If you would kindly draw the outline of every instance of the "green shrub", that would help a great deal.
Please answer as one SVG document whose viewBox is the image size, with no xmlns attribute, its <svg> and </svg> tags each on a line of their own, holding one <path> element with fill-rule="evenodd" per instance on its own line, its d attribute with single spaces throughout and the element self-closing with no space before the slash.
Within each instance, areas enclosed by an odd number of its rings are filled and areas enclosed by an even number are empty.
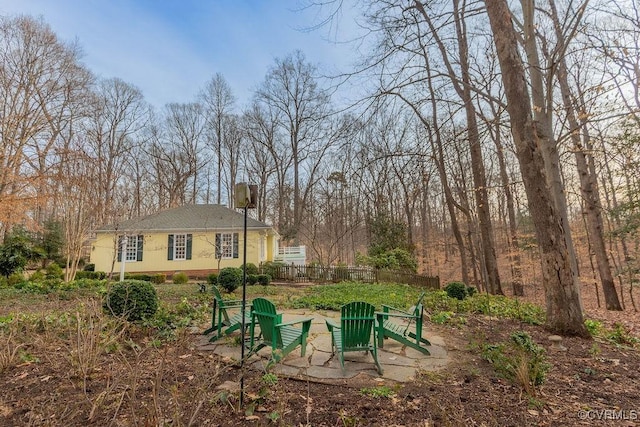
<svg viewBox="0 0 640 427">
<path fill-rule="evenodd" d="M 105 311 L 116 316 L 123 316 L 130 321 L 136 321 L 152 317 L 156 312 L 158 308 L 158 298 L 156 290 L 151 283 L 145 281 L 129 280 L 114 284 L 108 291 L 103 302 L 103 307 Z"/>
<path fill-rule="evenodd" d="M 595 337 L 600 335 L 603 329 L 603 325 L 601 321 L 590 319 L 585 319 L 584 322 L 585 326 L 592 337 Z"/>
<path fill-rule="evenodd" d="M 93 263 L 89 263 L 84 266 L 83 271 L 87 271 L 87 272 L 91 271 L 95 271 L 95 264 Z"/>
<path fill-rule="evenodd" d="M 100 279 L 96 278 L 84 278 L 80 279 L 76 278 L 77 279 L 72 282 L 75 288 L 82 289 L 99 289 L 105 286 L 107 282 L 104 278 Z"/>
<path fill-rule="evenodd" d="M 46 271 L 45 275 L 47 279 L 53 279 L 62 278 L 63 276 L 63 270 L 57 263 L 53 262 L 46 267 Z"/>
<path fill-rule="evenodd" d="M 172 280 L 174 284 L 183 284 L 187 283 L 189 279 L 188 278 L 187 274 L 183 272 L 178 272 L 174 274 L 173 273 Z"/>
<path fill-rule="evenodd" d="M 233 292 L 236 289 L 241 285 L 242 281 L 242 270 L 239 268 L 232 267 L 222 268 L 218 277 L 218 284 L 223 288 L 229 293 Z"/>
<path fill-rule="evenodd" d="M 246 272 L 247 276 L 253 274 L 257 275 L 258 273 L 259 275 L 259 270 L 257 266 L 255 264 L 251 263 L 247 263 L 245 264 L 246 268 Z"/>
<path fill-rule="evenodd" d="M 448 322 L 454 315 L 454 313 L 450 311 L 443 311 L 436 313 L 431 316 L 431 322 L 435 324 L 444 324 Z"/>
<path fill-rule="evenodd" d="M 207 283 L 211 285 L 216 285 L 218 282 L 218 274 L 216 273 L 212 273 L 207 276 Z"/>
<path fill-rule="evenodd" d="M 151 276 L 151 282 L 155 284 L 164 284 L 166 281 L 166 275 L 162 273 L 158 273 Z"/>
<path fill-rule="evenodd" d="M 606 332 L 605 335 L 606 339 L 615 344 L 628 346 L 633 347 L 640 345 L 640 339 L 632 335 L 626 327 L 622 323 L 616 322 L 613 325 L 613 329 Z"/>
<path fill-rule="evenodd" d="M 247 284 L 252 286 L 257 284 L 258 282 L 258 274 L 248 274 L 247 277 Z"/>
<path fill-rule="evenodd" d="M 104 280 L 106 277 L 106 273 L 101 271 L 86 271 L 82 270 L 84 271 L 77 271 L 76 274 L 75 280 L 91 279 L 94 280 Z"/>
<path fill-rule="evenodd" d="M 7 281 L 8 285 L 11 286 L 15 286 L 21 283 L 25 282 L 24 275 L 20 272 L 13 272 L 8 276 Z"/>
<path fill-rule="evenodd" d="M 528 394 L 534 394 L 537 387 L 543 384 L 547 373 L 551 367 L 546 361 L 544 348 L 534 343 L 531 337 L 527 332 L 522 331 L 518 331 L 511 334 L 509 341 L 496 344 L 489 344 L 484 346 L 482 352 L 482 357 L 491 363 L 498 374 L 520 385 Z"/>
<path fill-rule="evenodd" d="M 444 289 L 450 298 L 454 298 L 460 300 L 464 300 L 467 296 L 467 287 L 464 283 L 460 282 L 449 282 Z"/>
<path fill-rule="evenodd" d="M 150 282 L 152 281 L 152 276 L 148 274 L 140 273 L 125 273 L 125 277 L 124 275 L 125 280 L 138 280 Z"/>
<path fill-rule="evenodd" d="M 257 276 L 257 280 L 260 285 L 264 286 L 268 286 L 271 282 L 271 276 L 267 274 L 260 274 Z"/>
<path fill-rule="evenodd" d="M 40 270 L 36 271 L 29 277 L 30 282 L 31 281 L 36 282 L 40 282 L 44 280 L 45 280 L 45 273 Z"/>
<path fill-rule="evenodd" d="M 477 293 L 477 289 L 475 287 L 471 286 L 470 286 L 466 288 L 467 294 L 468 296 L 472 296 L 476 294 Z"/>
<path fill-rule="evenodd" d="M 282 262 L 266 262 L 262 264 L 262 273 L 270 275 L 273 279 L 273 277 L 279 278 L 280 277 L 279 273 L 281 268 L 286 266 L 288 265 Z"/>
</svg>

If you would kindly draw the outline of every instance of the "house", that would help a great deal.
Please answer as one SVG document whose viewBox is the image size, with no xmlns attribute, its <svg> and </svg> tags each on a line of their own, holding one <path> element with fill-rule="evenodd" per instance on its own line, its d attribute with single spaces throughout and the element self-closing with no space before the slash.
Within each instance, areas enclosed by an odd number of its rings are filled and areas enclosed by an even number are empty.
<svg viewBox="0 0 640 427">
<path fill-rule="evenodd" d="M 129 273 L 164 273 L 169 276 L 176 272 L 184 272 L 192 277 L 203 277 L 210 273 L 226 267 L 241 267 L 243 263 L 243 237 L 244 214 L 220 205 L 188 205 L 170 209 L 154 214 L 108 226 L 95 230 L 95 239 L 92 244 L 90 259 L 95 265 L 96 271 L 115 272 L 120 271 L 121 261 L 125 259 L 125 271 Z M 247 262 L 257 265 L 262 262 L 273 260 L 278 251 L 278 234 L 272 226 L 247 217 Z M 126 246 L 123 257 L 122 241 L 126 240 Z"/>
</svg>

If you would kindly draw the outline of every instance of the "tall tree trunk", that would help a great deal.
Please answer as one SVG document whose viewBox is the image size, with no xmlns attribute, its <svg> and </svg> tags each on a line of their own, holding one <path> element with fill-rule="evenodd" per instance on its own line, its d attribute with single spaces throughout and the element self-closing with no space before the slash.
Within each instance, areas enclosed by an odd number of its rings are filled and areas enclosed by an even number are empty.
<svg viewBox="0 0 640 427">
<path fill-rule="evenodd" d="M 512 286 L 514 295 L 519 296 L 523 296 L 523 289 L 522 266 L 519 243 L 515 210 L 513 194 L 511 190 L 509 179 L 507 171 L 500 131 L 500 124 L 498 119 L 496 125 L 494 140 L 498 160 L 500 177 L 505 195 L 508 220 L 510 248 L 509 255 L 512 264 L 513 280 Z"/>
<path fill-rule="evenodd" d="M 607 310 L 622 310 L 617 294 L 605 245 L 602 215 L 602 209 L 596 176 L 589 169 L 585 149 L 580 137 L 580 128 L 571 95 L 568 79 L 568 71 L 565 58 L 561 53 L 558 59 L 557 79 L 560 87 L 564 108 L 570 129 L 570 136 L 574 150 L 580 183 L 580 189 L 584 204 L 584 211 L 586 215 L 586 222 L 591 244 L 596 260 L 604 294 Z M 550 9 L 554 24 L 555 33 L 558 40 L 558 50 L 564 53 L 565 47 L 564 35 L 561 28 L 554 0 L 549 0 Z M 582 124 L 582 133 L 586 142 L 590 140 L 585 120 Z"/>
<path fill-rule="evenodd" d="M 424 7 L 423 1 L 414 0 L 414 5 L 426 22 L 431 32 L 430 36 L 434 37 L 456 92 L 464 104 L 467 122 L 467 134 L 471 157 L 471 162 L 474 181 L 474 190 L 483 245 L 483 258 L 488 276 L 488 288 L 491 293 L 502 294 L 495 250 L 495 242 L 490 214 L 490 208 L 488 198 L 486 176 L 479 137 L 476 114 L 471 95 L 471 81 L 469 72 L 468 53 L 468 45 L 466 37 L 466 25 L 464 19 L 464 12 L 459 10 L 459 0 L 454 1 L 454 15 L 460 59 L 461 78 L 457 77 L 449 58 L 448 50 Z M 428 58 L 425 54 L 425 62 L 428 62 Z"/>
<path fill-rule="evenodd" d="M 533 116 L 536 135 L 544 161 L 546 175 L 551 191 L 551 195 L 561 224 L 565 231 L 564 236 L 572 268 L 576 277 L 578 276 L 578 266 L 569 223 L 567 203 L 564 193 L 564 186 L 561 174 L 560 159 L 556 140 L 553 135 L 552 108 L 552 97 L 550 84 L 545 85 L 536 42 L 534 17 L 535 5 L 535 0 L 521 0 L 523 13 L 524 35 L 524 48 L 528 62 L 528 68 L 531 78 L 531 89 L 533 105 Z"/>
<path fill-rule="evenodd" d="M 546 302 L 547 326 L 551 331 L 562 334 L 590 337 L 583 322 L 582 307 L 576 273 L 573 267 L 562 219 L 554 202 L 552 191 L 548 186 L 544 159 L 539 146 L 525 74 L 524 66 L 519 55 L 517 41 L 518 35 L 513 27 L 512 16 L 506 0 L 484 0 L 488 14 L 500 65 L 517 155 L 540 250 Z"/>
<path fill-rule="evenodd" d="M 501 286 L 496 254 L 495 249 L 495 243 L 493 227 L 491 219 L 486 176 L 477 122 L 477 116 L 471 94 L 471 80 L 469 71 L 467 35 L 464 17 L 458 7 L 459 1 L 453 0 L 457 37 L 460 56 L 460 64 L 463 86 L 457 89 L 465 107 L 467 123 L 467 133 L 470 149 L 474 188 L 474 192 L 478 214 L 479 224 L 482 241 L 483 262 L 487 275 L 487 288 L 491 294 L 503 294 Z"/>
</svg>

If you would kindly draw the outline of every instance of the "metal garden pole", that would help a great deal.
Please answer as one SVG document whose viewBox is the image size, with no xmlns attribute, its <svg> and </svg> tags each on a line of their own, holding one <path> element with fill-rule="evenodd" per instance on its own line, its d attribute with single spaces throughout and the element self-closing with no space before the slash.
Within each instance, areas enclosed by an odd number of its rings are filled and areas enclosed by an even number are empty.
<svg viewBox="0 0 640 427">
<path fill-rule="evenodd" d="M 245 203 L 244 210 L 243 239 L 243 259 L 242 296 L 241 315 L 242 319 L 241 326 L 241 368 L 240 391 L 240 407 L 243 408 L 244 392 L 244 376 L 245 342 L 245 335 L 246 323 L 245 319 L 246 307 L 246 274 L 247 252 L 247 215 L 248 205 Z"/>
</svg>

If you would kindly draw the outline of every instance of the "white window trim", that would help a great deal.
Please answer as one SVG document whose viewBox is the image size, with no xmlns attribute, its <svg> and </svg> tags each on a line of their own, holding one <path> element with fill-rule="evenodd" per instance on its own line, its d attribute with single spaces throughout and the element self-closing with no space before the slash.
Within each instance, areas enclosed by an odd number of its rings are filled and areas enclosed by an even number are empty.
<svg viewBox="0 0 640 427">
<path fill-rule="evenodd" d="M 173 260 L 178 261 L 182 261 L 187 260 L 187 233 L 182 233 L 178 234 L 174 234 L 173 247 Z M 183 240 L 179 246 L 178 242 L 179 238 L 182 238 Z M 182 256 L 179 255 L 179 249 L 183 250 L 182 251 Z"/>
<path fill-rule="evenodd" d="M 126 236 L 127 242 L 126 241 L 125 253 L 123 257 L 126 263 L 137 262 L 138 242 L 138 235 L 129 235 L 131 236 Z"/>
<path fill-rule="evenodd" d="M 220 232 L 220 247 L 221 259 L 233 259 L 233 249 L 234 233 L 228 233 Z"/>
</svg>

